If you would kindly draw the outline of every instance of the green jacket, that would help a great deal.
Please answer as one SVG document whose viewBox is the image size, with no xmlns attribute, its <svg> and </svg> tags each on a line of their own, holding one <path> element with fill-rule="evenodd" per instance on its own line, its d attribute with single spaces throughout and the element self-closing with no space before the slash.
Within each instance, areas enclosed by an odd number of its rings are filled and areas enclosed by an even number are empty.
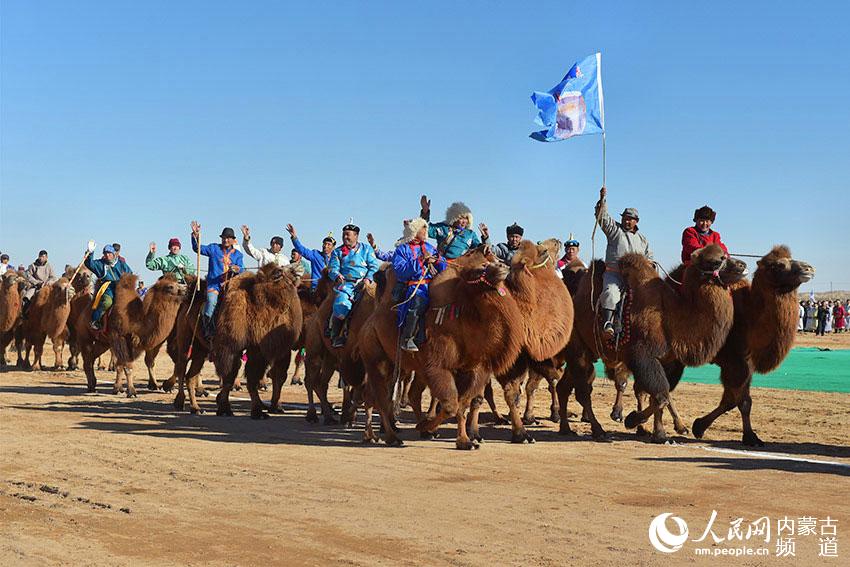
<svg viewBox="0 0 850 567">
<path fill-rule="evenodd" d="M 195 268 L 188 256 L 181 254 L 173 255 L 172 253 L 155 259 L 153 251 L 148 253 L 145 264 L 147 269 L 153 271 L 160 270 L 163 274 L 172 273 L 177 277 L 178 281 L 185 283 L 184 274 L 196 274 Z"/>
</svg>

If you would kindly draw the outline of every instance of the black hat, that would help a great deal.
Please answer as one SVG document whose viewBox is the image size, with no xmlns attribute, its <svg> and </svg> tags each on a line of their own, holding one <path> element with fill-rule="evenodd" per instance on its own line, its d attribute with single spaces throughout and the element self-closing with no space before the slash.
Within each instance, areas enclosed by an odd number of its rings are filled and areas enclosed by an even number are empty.
<svg viewBox="0 0 850 567">
<path fill-rule="evenodd" d="M 524 229 L 515 222 L 506 228 L 507 236 L 516 235 L 522 236 L 524 233 Z"/>
<path fill-rule="evenodd" d="M 346 231 L 353 231 L 358 234 L 360 233 L 360 228 L 357 226 L 351 223 L 347 224 L 342 228 L 343 232 Z"/>
<path fill-rule="evenodd" d="M 37 256 L 48 255 L 48 252 L 45 250 L 40 250 Z"/>
<path fill-rule="evenodd" d="M 112 245 L 116 253 L 120 251 L 121 247 L 122 246 L 118 243 L 113 243 Z"/>
<path fill-rule="evenodd" d="M 236 238 L 235 233 L 233 228 L 229 227 L 225 227 L 220 235 L 221 238 Z"/>
<path fill-rule="evenodd" d="M 336 242 L 336 241 L 331 232 L 329 232 L 327 236 L 324 238 L 322 242 L 328 242 L 335 246 Z"/>
<path fill-rule="evenodd" d="M 283 238 L 280 236 L 273 236 L 270 242 L 271 245 L 278 244 L 282 249 L 283 245 Z"/>
<path fill-rule="evenodd" d="M 714 222 L 716 218 L 716 212 L 708 206 L 705 205 L 695 210 L 693 221 L 695 222 L 699 220 L 709 220 L 712 222 Z"/>
</svg>

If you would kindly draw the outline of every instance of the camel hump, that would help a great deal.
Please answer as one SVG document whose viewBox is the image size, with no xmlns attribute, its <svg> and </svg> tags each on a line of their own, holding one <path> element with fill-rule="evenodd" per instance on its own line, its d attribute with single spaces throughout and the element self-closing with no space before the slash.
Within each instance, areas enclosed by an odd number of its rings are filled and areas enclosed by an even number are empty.
<svg viewBox="0 0 850 567">
<path fill-rule="evenodd" d="M 622 256 L 618 261 L 618 265 L 624 281 L 632 287 L 634 287 L 651 279 L 658 277 L 652 261 L 642 254 L 634 253 L 629 253 Z"/>
<path fill-rule="evenodd" d="M 134 294 L 137 286 L 138 277 L 136 274 L 128 273 L 124 273 L 120 278 L 117 284 L 117 289 L 130 289 L 134 291 Z"/>
</svg>

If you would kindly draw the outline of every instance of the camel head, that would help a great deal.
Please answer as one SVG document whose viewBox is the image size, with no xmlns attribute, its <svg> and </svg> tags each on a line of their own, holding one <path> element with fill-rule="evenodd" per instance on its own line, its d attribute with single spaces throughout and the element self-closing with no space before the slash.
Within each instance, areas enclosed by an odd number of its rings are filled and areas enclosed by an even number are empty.
<svg viewBox="0 0 850 567">
<path fill-rule="evenodd" d="M 719 274 L 720 279 L 724 286 L 728 286 L 739 282 L 748 276 L 748 271 L 746 262 L 736 258 L 728 257 L 725 265 Z"/>
<path fill-rule="evenodd" d="M 726 254 L 721 247 L 715 244 L 711 244 L 703 248 L 694 251 L 691 256 L 691 267 L 699 272 L 703 279 L 713 279 L 720 283 L 720 273 L 725 267 L 727 263 Z"/>
<path fill-rule="evenodd" d="M 482 267 L 472 267 L 466 268 L 462 271 L 461 276 L 469 286 L 480 286 L 482 291 L 493 290 L 497 291 L 503 297 L 507 293 L 503 284 L 510 272 L 510 268 L 506 265 L 500 262 L 494 262 Z"/>
<path fill-rule="evenodd" d="M 299 263 L 282 266 L 272 263 L 262 266 L 257 273 L 257 283 L 282 283 L 291 285 L 295 287 L 299 285 L 304 270 L 302 264 L 298 262 Z"/>
<path fill-rule="evenodd" d="M 548 266 L 550 268 L 554 265 L 561 247 L 561 243 L 556 239 L 549 239 L 540 244 L 535 244 L 528 240 L 523 240 L 512 258 L 511 265 L 511 270 L 534 270 Z"/>
<path fill-rule="evenodd" d="M 57 298 L 61 298 L 66 304 L 70 302 L 74 295 L 75 291 L 69 280 L 69 277 L 63 276 L 56 281 L 53 285 L 53 293 L 56 294 Z"/>
<path fill-rule="evenodd" d="M 498 261 L 492 251 L 492 247 L 488 244 L 482 244 L 477 247 L 468 250 L 454 261 L 454 265 L 460 268 L 475 267 L 479 268 L 487 264 Z"/>
<path fill-rule="evenodd" d="M 151 295 L 151 297 L 163 297 L 181 300 L 188 294 L 188 286 L 179 282 L 175 276 L 169 273 L 161 276 L 153 286 L 148 291 L 146 295 Z M 129 287 L 135 293 L 137 281 L 137 277 L 124 275 L 119 282 L 119 287 Z"/>
<path fill-rule="evenodd" d="M 775 247 L 757 262 L 756 276 L 764 277 L 771 286 L 781 290 L 790 291 L 811 280 L 815 273 L 815 268 L 809 264 L 792 258 L 790 250 L 787 246 L 781 245 Z"/>
<path fill-rule="evenodd" d="M 9 270 L 2 274 L 2 285 L 4 289 L 9 289 L 17 284 L 19 286 L 21 282 L 26 280 L 16 272 L 11 270 Z"/>
</svg>

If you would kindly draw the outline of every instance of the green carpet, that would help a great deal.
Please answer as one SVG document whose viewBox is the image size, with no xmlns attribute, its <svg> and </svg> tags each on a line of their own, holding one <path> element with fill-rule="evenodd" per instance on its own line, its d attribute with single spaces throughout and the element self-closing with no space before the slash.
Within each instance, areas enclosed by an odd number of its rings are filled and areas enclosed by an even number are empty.
<svg viewBox="0 0 850 567">
<path fill-rule="evenodd" d="M 797 390 L 850 393 L 850 350 L 821 351 L 816 347 L 793 348 L 779 368 L 767 375 L 756 374 L 753 379 L 753 387 L 766 387 L 791 390 Z M 720 384 L 718 367 L 714 365 L 707 365 L 696 368 L 686 368 L 682 381 L 695 383 Z M 604 367 L 597 362 L 596 371 L 598 376 L 604 376 Z"/>
</svg>

